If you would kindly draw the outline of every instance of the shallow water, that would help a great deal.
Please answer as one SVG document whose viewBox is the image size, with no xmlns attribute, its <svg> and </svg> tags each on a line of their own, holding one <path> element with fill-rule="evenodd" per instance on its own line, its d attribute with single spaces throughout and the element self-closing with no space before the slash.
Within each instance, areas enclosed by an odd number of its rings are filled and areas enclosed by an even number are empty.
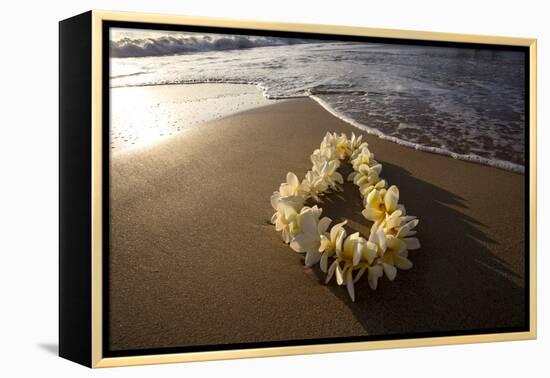
<svg viewBox="0 0 550 378">
<path fill-rule="evenodd" d="M 219 119 L 230 115 L 262 106 L 270 105 L 275 101 L 264 98 L 260 90 L 253 85 L 233 84 L 195 84 L 191 85 L 174 85 L 139 87 L 110 88 L 111 113 L 110 149 L 114 155 L 134 148 L 150 146 L 176 134 L 197 126 L 203 123 Z"/>
<path fill-rule="evenodd" d="M 522 172 L 525 161 L 524 141 L 525 121 L 524 54 L 520 52 L 439 47 L 432 47 L 319 41 L 314 43 L 272 46 L 218 51 L 212 50 L 176 55 L 111 59 L 111 87 L 119 87 L 203 82 L 246 83 L 260 85 L 266 98 L 275 99 L 310 96 L 337 116 L 369 132 L 411 147 Z"/>
</svg>

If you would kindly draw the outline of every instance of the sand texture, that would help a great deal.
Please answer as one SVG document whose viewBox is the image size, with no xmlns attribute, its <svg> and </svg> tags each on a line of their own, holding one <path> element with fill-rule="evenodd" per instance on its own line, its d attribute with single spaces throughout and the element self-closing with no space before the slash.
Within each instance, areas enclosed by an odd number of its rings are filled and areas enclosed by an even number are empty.
<svg viewBox="0 0 550 378">
<path fill-rule="evenodd" d="M 366 278 L 356 285 L 356 303 L 351 302 L 344 287 L 322 284 L 323 275 L 318 268 L 305 268 L 301 257 L 284 244 L 269 220 L 273 212 L 268 198 L 291 170 L 301 178 L 310 167 L 309 157 L 327 131 L 352 133 L 359 130 L 332 116 L 311 99 L 297 99 L 259 108 L 208 123 L 175 136 L 162 143 L 116 155 L 111 160 L 110 255 L 110 303 L 109 326 L 111 350 L 117 350 L 375 335 L 520 327 L 525 325 L 524 176 L 489 167 L 418 151 L 365 135 L 372 151 L 383 165 L 382 176 L 400 188 L 401 199 L 409 213 L 419 216 L 418 234 L 423 247 L 409 255 L 415 266 L 409 271 L 399 271 L 395 281 L 381 280 L 376 291 L 369 290 Z M 353 184 L 345 183 L 345 193 L 332 195 L 321 205 L 334 221 L 350 219 L 349 231 L 356 229 L 365 233 L 370 225 L 360 214 L 361 208 L 359 193 Z"/>
</svg>

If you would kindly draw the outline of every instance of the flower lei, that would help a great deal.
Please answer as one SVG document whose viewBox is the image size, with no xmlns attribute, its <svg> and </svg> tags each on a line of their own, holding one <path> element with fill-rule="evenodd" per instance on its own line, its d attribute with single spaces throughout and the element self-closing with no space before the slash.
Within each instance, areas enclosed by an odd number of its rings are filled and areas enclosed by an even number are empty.
<svg viewBox="0 0 550 378">
<path fill-rule="evenodd" d="M 349 140 L 345 134 L 327 133 L 322 141 L 320 148 L 315 150 L 311 156 L 313 167 L 306 174 L 301 183 L 293 172 L 287 172 L 286 180 L 271 197 L 271 205 L 276 211 L 271 220 L 277 231 L 281 232 L 282 238 L 294 251 L 305 254 L 305 265 L 309 267 L 319 264 L 321 269 L 326 275 L 327 284 L 335 274 L 338 285 L 345 284 L 351 300 L 355 302 L 355 292 L 354 285 L 366 272 L 369 286 L 372 290 L 376 290 L 379 279 L 385 274 L 389 280 L 395 280 L 397 269 L 406 270 L 412 268 L 412 263 L 408 258 L 408 251 L 420 248 L 420 243 L 414 230 L 419 221 L 415 216 L 406 215 L 405 208 L 399 201 L 399 189 L 394 185 L 387 188 L 386 181 L 379 177 L 383 166 L 375 160 L 366 142 L 362 142 L 362 136 L 356 137 L 354 132 Z M 342 191 L 343 177 L 337 170 L 343 162 L 350 162 L 354 171 L 346 178 L 359 187 L 364 207 L 362 214 L 366 219 L 373 222 L 368 239 L 364 238 L 357 232 L 348 236 L 344 227 L 347 221 L 335 225 L 328 231 L 332 220 L 327 217 L 321 217 L 322 209 L 316 205 L 305 206 L 306 201 L 322 202 L 320 197 L 332 191 Z"/>
</svg>

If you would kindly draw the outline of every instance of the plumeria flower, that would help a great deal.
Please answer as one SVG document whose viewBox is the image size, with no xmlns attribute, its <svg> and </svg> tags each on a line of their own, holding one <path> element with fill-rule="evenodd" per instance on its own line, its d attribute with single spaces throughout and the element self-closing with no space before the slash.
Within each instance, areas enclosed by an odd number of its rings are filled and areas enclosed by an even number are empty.
<svg viewBox="0 0 550 378">
<path fill-rule="evenodd" d="M 297 210 L 302 207 L 307 193 L 303 189 L 300 182 L 295 174 L 291 172 L 287 172 L 286 181 L 280 185 L 279 191 L 273 193 L 271 197 L 271 204 L 274 209 L 278 211 L 278 206 L 279 202 L 284 202 L 292 206 Z"/>
<path fill-rule="evenodd" d="M 271 203 L 272 207 L 276 210 L 278 210 L 278 206 L 280 203 L 284 203 L 292 207 L 296 210 L 298 210 L 302 208 L 305 200 L 304 196 L 290 196 L 282 197 L 280 193 L 275 191 L 271 197 Z"/>
<path fill-rule="evenodd" d="M 352 172 L 348 177 L 348 180 L 352 179 L 355 184 L 359 187 L 360 192 L 363 197 L 369 194 L 372 190 L 376 189 L 380 190 L 386 188 L 386 181 L 380 178 L 380 174 L 382 167 L 379 163 L 371 167 L 365 164 L 361 164 L 356 172 Z"/>
<path fill-rule="evenodd" d="M 335 146 L 337 142 L 338 135 L 337 133 L 333 133 L 327 132 L 324 137 L 321 143 L 321 148 L 328 146 Z"/>
<path fill-rule="evenodd" d="M 364 142 L 354 153 L 352 156 L 353 158 L 351 161 L 352 166 L 356 171 L 360 165 L 365 164 L 369 165 L 374 165 L 377 163 L 374 159 L 374 154 L 372 154 Z"/>
<path fill-rule="evenodd" d="M 350 156 L 352 151 L 350 148 L 349 143 L 345 134 L 342 133 L 341 135 L 335 138 L 334 143 L 335 148 L 337 155 L 340 160 L 343 160 Z"/>
<path fill-rule="evenodd" d="M 391 214 L 396 210 L 401 209 L 401 205 L 398 204 L 399 196 L 399 192 L 397 187 L 394 185 L 389 188 L 379 190 L 375 189 L 370 192 L 364 200 L 365 209 L 362 211 L 362 215 L 368 220 L 376 222 L 385 218 L 386 213 Z"/>
<path fill-rule="evenodd" d="M 297 221 L 298 212 L 295 208 L 288 204 L 283 202 L 279 202 L 277 206 L 277 211 L 271 219 L 271 223 L 275 224 L 276 231 L 281 232 L 283 241 L 288 244 L 300 231 Z"/>
<path fill-rule="evenodd" d="M 279 191 L 281 197 L 296 196 L 303 196 L 303 192 L 300 186 L 300 182 L 297 176 L 293 172 L 288 172 L 286 178 L 286 182 L 281 184 Z"/>
<path fill-rule="evenodd" d="M 359 146 L 355 148 L 355 149 L 352 153 L 349 160 L 352 161 L 356 159 L 363 153 L 368 151 L 369 155 L 373 158 L 374 158 L 374 154 L 370 153 L 370 152 L 368 148 L 368 143 L 366 142 L 362 142 Z"/>
<path fill-rule="evenodd" d="M 414 235 L 416 234 L 416 231 L 412 229 L 418 225 L 419 221 L 418 219 L 414 219 L 409 221 L 399 228 L 397 232 L 396 237 L 402 238 Z"/>
<path fill-rule="evenodd" d="M 331 219 L 327 217 L 320 219 L 313 208 L 304 208 L 297 217 L 297 223 L 301 232 L 291 241 L 290 246 L 295 252 L 306 253 L 305 260 L 306 266 L 311 266 L 319 262 L 321 258 L 321 253 L 318 252 L 321 244 L 321 237 L 326 231 L 331 223 Z"/>
<path fill-rule="evenodd" d="M 395 237 L 403 241 L 406 245 L 408 250 L 413 250 L 418 249 L 421 247 L 419 239 L 415 237 L 410 237 L 417 233 L 412 229 L 419 223 L 419 219 L 413 219 L 398 229 L 398 231 Z"/>
<path fill-rule="evenodd" d="M 369 254 L 364 254 L 364 257 L 358 267 L 359 269 L 354 280 L 356 283 L 367 271 L 368 277 L 368 283 L 372 290 L 376 290 L 379 278 L 383 277 L 383 267 L 379 260 L 380 260 L 379 256 L 383 256 L 387 248 L 387 242 L 380 220 L 372 226 L 368 241 L 369 249 Z"/>
<path fill-rule="evenodd" d="M 398 228 L 404 224 L 404 220 L 410 218 L 411 220 L 415 218 L 411 216 L 405 217 L 402 210 L 397 210 L 390 214 L 386 214 L 386 217 L 383 223 L 384 230 L 386 234 L 396 234 Z"/>
<path fill-rule="evenodd" d="M 406 270 L 412 268 L 413 264 L 408 258 L 408 252 L 406 243 L 397 237 L 390 235 L 387 238 L 387 246 L 386 250 L 381 258 L 381 262 L 383 270 L 389 280 L 394 280 L 397 273 L 397 269 Z"/>
<path fill-rule="evenodd" d="M 322 208 L 320 208 L 316 205 L 315 205 L 311 207 L 310 206 L 311 211 L 315 217 L 315 218 L 318 222 L 322 213 Z M 307 206 L 306 209 L 308 208 Z"/>
<path fill-rule="evenodd" d="M 412 268 L 412 263 L 408 258 L 408 243 L 404 240 L 396 236 L 385 234 L 385 230 L 384 226 L 386 222 L 385 220 L 376 222 L 372 227 L 369 239 L 378 246 L 377 255 L 384 272 L 389 280 L 394 280 L 398 269 L 405 270 Z M 414 250 L 415 249 L 420 247 L 419 242 L 417 246 L 412 244 Z"/>
<path fill-rule="evenodd" d="M 358 282 L 361 277 L 367 272 L 367 278 L 369 286 L 372 290 L 376 290 L 378 283 L 379 278 L 383 277 L 383 269 L 381 264 L 370 265 L 364 262 L 359 264 L 359 270 L 354 279 L 354 283 Z"/>
<path fill-rule="evenodd" d="M 329 187 L 334 190 L 340 190 L 337 184 L 342 184 L 344 183 L 342 175 L 336 171 L 340 165 L 340 160 L 333 160 L 331 161 L 326 161 L 321 165 L 314 165 L 313 170 L 318 176 L 322 178 Z"/>
<path fill-rule="evenodd" d="M 402 210 L 396 210 L 390 215 L 386 215 L 386 218 L 382 225 L 385 234 L 398 237 L 404 241 L 408 250 L 420 249 L 420 243 L 417 237 L 411 237 L 417 232 L 413 229 L 418 225 L 419 221 L 416 217 L 410 216 L 402 215 Z"/>
<path fill-rule="evenodd" d="M 306 174 L 304 179 L 301 184 L 303 190 L 307 192 L 311 198 L 313 198 L 316 202 L 320 202 L 320 197 L 329 187 L 327 182 L 315 172 L 310 170 Z"/>
<path fill-rule="evenodd" d="M 356 171 L 356 175 L 353 176 L 353 180 L 354 184 L 360 187 L 365 184 L 376 184 L 380 179 L 380 174 L 382 170 L 382 164 L 377 164 L 373 166 L 370 166 L 366 164 L 361 164 Z"/>
<path fill-rule="evenodd" d="M 379 257 L 383 256 L 387 247 L 387 240 L 383 226 L 383 221 L 379 220 L 380 221 L 375 222 L 371 228 L 368 240 L 376 246 L 376 255 Z"/>
<path fill-rule="evenodd" d="M 315 150 L 310 157 L 310 159 L 313 164 L 322 165 L 326 161 L 338 160 L 338 156 L 337 156 L 335 148 L 331 145 L 327 145 L 325 146 L 321 146 L 321 148 Z"/>
<path fill-rule="evenodd" d="M 389 214 L 393 213 L 394 211 L 398 209 L 399 193 L 397 186 L 393 185 L 385 192 L 384 199 L 384 204 L 386 212 Z"/>
<path fill-rule="evenodd" d="M 370 192 L 367 196 L 364 201 L 365 208 L 362 212 L 362 215 L 368 220 L 375 222 L 384 218 L 385 217 L 384 200 L 385 189 L 380 190 L 374 190 Z"/>
<path fill-rule="evenodd" d="M 413 229 L 418 225 L 419 221 L 415 216 L 410 216 L 404 215 L 404 208 L 399 208 L 390 214 L 386 214 L 386 218 L 382 223 L 382 227 L 384 228 L 385 234 L 390 234 L 394 236 L 402 238 L 414 235 L 417 232 Z"/>
<path fill-rule="evenodd" d="M 372 182 L 369 182 L 364 184 L 359 187 L 359 191 L 362 197 L 368 196 L 369 193 L 376 189 L 380 191 L 381 190 L 386 188 L 386 181 L 384 180 L 372 180 Z"/>
<path fill-rule="evenodd" d="M 324 138 L 321 144 L 321 149 L 326 148 L 332 147 L 336 153 L 337 159 L 343 160 L 350 156 L 352 151 L 351 151 L 349 143 L 346 134 L 343 133 L 339 135 L 335 133 L 331 134 L 332 133 L 327 133 Z"/>
<path fill-rule="evenodd" d="M 353 131 L 351 137 L 348 142 L 348 146 L 350 151 L 350 156 L 353 156 L 353 154 L 359 147 L 363 145 L 362 142 L 362 135 L 361 135 L 358 137 L 357 138 Z"/>
<path fill-rule="evenodd" d="M 328 259 L 334 256 L 335 253 L 341 253 L 342 249 L 342 243 L 346 236 L 346 232 L 343 226 L 348 222 L 344 221 L 340 223 L 333 226 L 330 232 L 330 234 L 326 232 L 321 235 L 321 243 L 318 251 L 322 254 L 320 262 L 320 266 L 321 270 L 325 273 L 327 272 L 328 263 Z"/>
<path fill-rule="evenodd" d="M 345 284 L 349 295 L 352 301 L 355 301 L 355 292 L 354 287 L 353 270 L 360 265 L 359 264 L 364 256 L 371 256 L 376 253 L 373 249 L 373 246 L 357 232 L 346 238 L 341 251 L 336 250 L 336 258 L 335 260 L 328 270 L 326 282 L 329 282 L 333 275 L 335 273 L 337 282 L 340 285 Z M 341 265 L 343 262 L 343 268 Z"/>
<path fill-rule="evenodd" d="M 276 230 L 282 232 L 282 238 L 288 245 L 294 238 L 294 237 L 302 232 L 299 216 L 310 211 L 318 223 L 318 221 L 322 210 L 316 206 L 312 207 L 303 207 L 299 212 L 287 203 L 281 201 L 278 205 L 278 211 L 271 217 L 271 223 L 275 224 Z"/>
</svg>

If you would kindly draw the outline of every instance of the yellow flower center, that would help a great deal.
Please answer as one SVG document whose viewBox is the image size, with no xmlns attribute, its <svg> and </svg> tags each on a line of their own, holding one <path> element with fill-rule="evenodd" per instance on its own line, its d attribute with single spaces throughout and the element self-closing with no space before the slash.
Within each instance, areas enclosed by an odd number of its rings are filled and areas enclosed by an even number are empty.
<svg viewBox="0 0 550 378">
<path fill-rule="evenodd" d="M 346 152 L 347 148 L 346 144 L 342 143 L 338 143 L 340 144 L 337 144 L 336 148 L 339 152 L 343 153 L 341 152 Z"/>
<path fill-rule="evenodd" d="M 300 232 L 300 228 L 297 223 L 294 223 L 294 222 L 290 224 L 290 229 L 291 233 L 296 234 L 298 234 Z"/>
</svg>

